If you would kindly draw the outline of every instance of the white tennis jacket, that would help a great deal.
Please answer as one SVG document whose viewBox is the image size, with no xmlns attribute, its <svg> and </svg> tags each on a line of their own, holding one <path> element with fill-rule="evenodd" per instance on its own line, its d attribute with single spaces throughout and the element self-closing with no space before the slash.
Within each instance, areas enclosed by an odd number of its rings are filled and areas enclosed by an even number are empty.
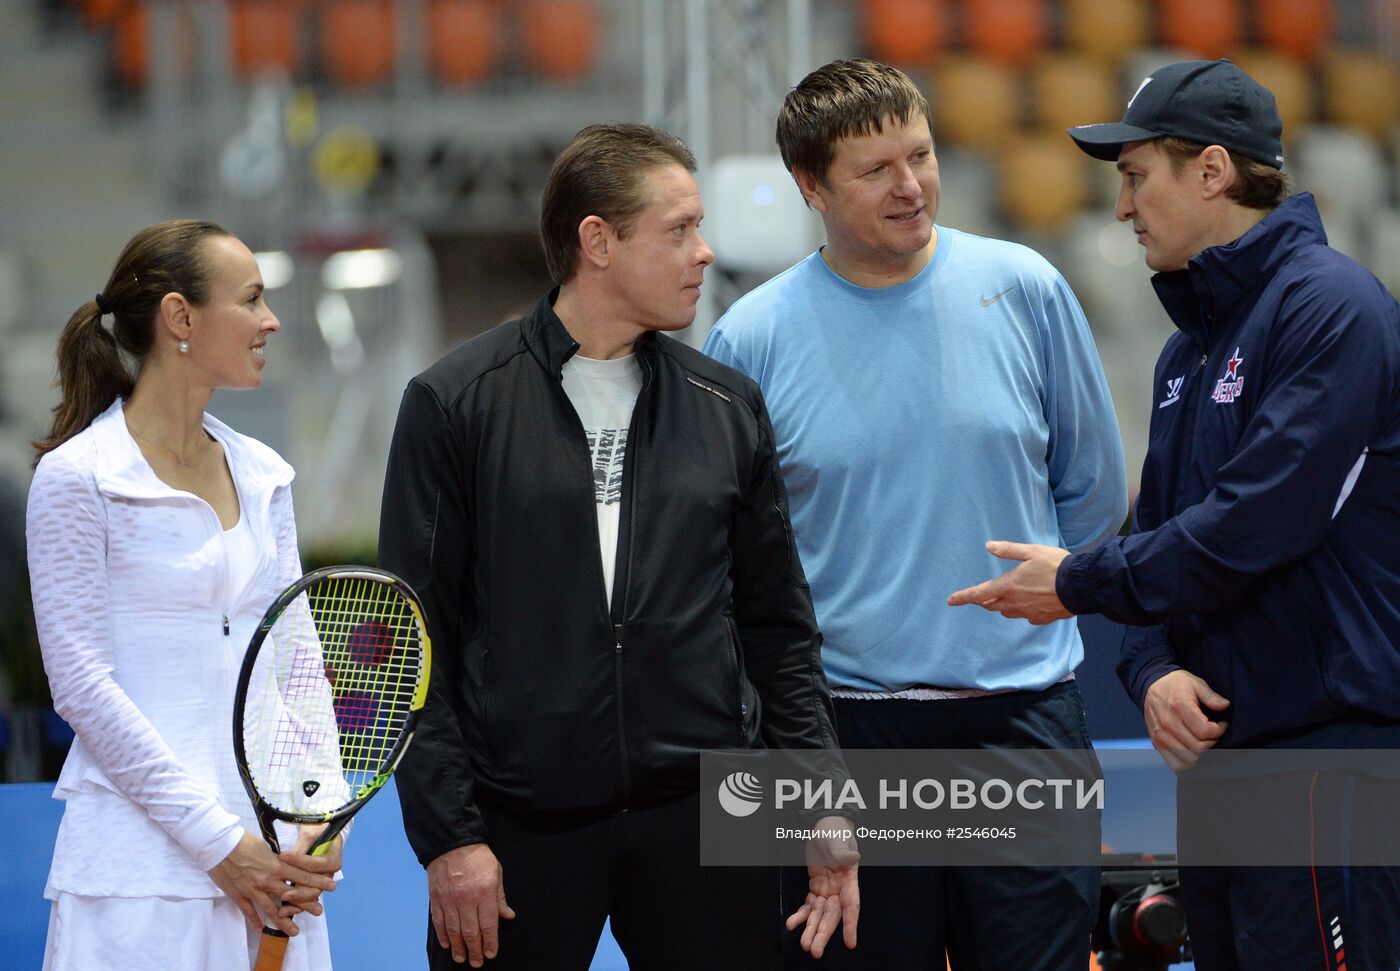
<svg viewBox="0 0 1400 971">
<path fill-rule="evenodd" d="M 294 470 L 271 449 L 205 414 L 203 427 L 223 444 L 241 504 L 260 549 L 253 579 L 235 602 L 230 593 L 224 532 L 212 507 L 192 494 L 172 489 L 157 478 L 126 428 L 120 398 L 85 430 L 42 458 L 30 489 L 27 516 L 28 559 L 39 638 L 56 710 L 77 732 L 54 794 L 67 801 L 45 895 L 215 897 L 222 894 L 206 874 L 256 825 L 232 753 L 232 709 L 236 680 L 245 649 L 262 614 L 280 590 L 301 575 L 290 488 Z"/>
</svg>

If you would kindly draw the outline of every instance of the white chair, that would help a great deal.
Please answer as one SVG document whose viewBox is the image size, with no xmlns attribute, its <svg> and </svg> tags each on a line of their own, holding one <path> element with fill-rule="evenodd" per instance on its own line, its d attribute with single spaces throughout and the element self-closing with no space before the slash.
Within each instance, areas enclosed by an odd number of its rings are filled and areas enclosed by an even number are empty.
<svg viewBox="0 0 1400 971">
<path fill-rule="evenodd" d="M 820 240 L 820 220 L 810 211 L 778 155 L 740 155 L 723 157 L 714 163 L 704 189 L 707 216 L 701 232 L 715 253 L 717 264 L 728 269 L 768 275 L 781 270 L 808 256 Z"/>
<path fill-rule="evenodd" d="M 1292 159 L 1287 168 L 1294 173 L 1297 188 L 1310 190 L 1317 196 L 1320 208 L 1344 220 L 1364 222 L 1372 212 L 1386 201 L 1389 173 L 1380 147 L 1376 141 L 1359 129 L 1327 125 L 1306 128 L 1294 139 Z M 1329 235 L 1334 227 L 1328 225 Z"/>
<path fill-rule="evenodd" d="M 996 237 L 1004 234 L 995 211 L 997 187 L 997 170 L 994 160 L 979 152 L 949 147 L 945 149 L 941 143 L 937 150 L 940 178 L 941 199 L 936 220 L 939 224 L 979 235 Z"/>
<path fill-rule="evenodd" d="M 1372 259 L 1368 266 L 1393 294 L 1400 293 L 1400 209 L 1389 205 L 1379 207 L 1370 214 L 1372 237 Z"/>
</svg>

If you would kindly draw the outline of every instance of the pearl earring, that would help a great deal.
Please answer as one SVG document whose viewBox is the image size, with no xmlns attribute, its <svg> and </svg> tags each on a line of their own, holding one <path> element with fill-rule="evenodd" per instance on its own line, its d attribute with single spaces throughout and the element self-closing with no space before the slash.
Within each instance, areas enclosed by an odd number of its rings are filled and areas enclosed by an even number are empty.
<svg viewBox="0 0 1400 971">
<path fill-rule="evenodd" d="M 189 349 L 189 344 L 187 340 L 180 340 L 178 347 L 180 354 L 187 354 Z"/>
</svg>

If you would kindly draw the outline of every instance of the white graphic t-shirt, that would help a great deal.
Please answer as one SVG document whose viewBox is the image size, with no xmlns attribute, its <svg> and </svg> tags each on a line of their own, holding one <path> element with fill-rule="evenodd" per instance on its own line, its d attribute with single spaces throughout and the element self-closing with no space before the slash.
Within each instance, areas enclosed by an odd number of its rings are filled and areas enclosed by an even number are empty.
<svg viewBox="0 0 1400 971">
<path fill-rule="evenodd" d="M 611 603 L 619 525 L 624 459 L 631 416 L 641 385 L 641 371 L 635 355 L 609 360 L 588 359 L 576 354 L 562 368 L 562 383 L 583 424 L 591 450 L 594 491 L 600 539 L 600 550 L 607 599 Z"/>
</svg>

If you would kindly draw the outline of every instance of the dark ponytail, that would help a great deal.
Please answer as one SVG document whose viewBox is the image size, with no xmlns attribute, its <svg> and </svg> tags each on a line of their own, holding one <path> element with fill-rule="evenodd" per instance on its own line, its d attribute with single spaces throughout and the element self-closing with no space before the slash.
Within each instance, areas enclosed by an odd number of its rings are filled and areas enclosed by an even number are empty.
<svg viewBox="0 0 1400 971">
<path fill-rule="evenodd" d="M 53 409 L 54 421 L 48 436 L 33 443 L 37 459 L 83 430 L 117 398 L 130 395 L 136 379 L 125 358 L 131 357 L 138 370 L 153 346 L 155 319 L 162 299 L 169 293 L 180 293 L 197 306 L 207 302 L 211 280 L 203 242 L 209 237 L 230 235 L 214 223 L 192 220 L 173 220 L 153 225 L 137 234 L 125 247 L 100 297 L 114 319 L 110 333 L 103 325 L 104 314 L 96 299 L 85 304 L 72 315 L 59 338 L 57 354 L 62 401 Z"/>
</svg>

